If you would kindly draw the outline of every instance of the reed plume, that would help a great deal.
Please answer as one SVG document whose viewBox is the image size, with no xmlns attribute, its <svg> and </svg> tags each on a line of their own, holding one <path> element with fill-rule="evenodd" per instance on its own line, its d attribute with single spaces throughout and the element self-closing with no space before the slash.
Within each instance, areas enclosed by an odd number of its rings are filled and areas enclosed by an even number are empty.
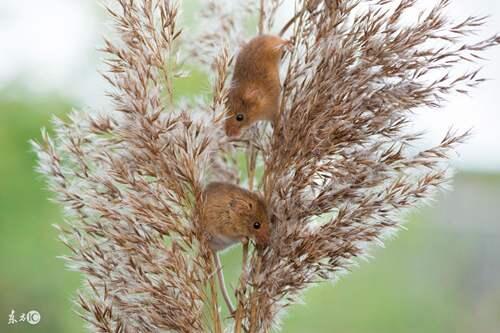
<svg viewBox="0 0 500 333">
<path fill-rule="evenodd" d="M 64 121 L 55 118 L 53 138 L 43 131 L 41 143 L 34 143 L 39 159 L 39 171 L 46 175 L 56 200 L 65 208 L 66 224 L 59 226 L 60 237 L 71 252 L 64 257 L 70 268 L 82 273 L 86 281 L 75 302 L 92 332 L 223 332 L 267 332 L 279 329 L 279 318 L 284 309 L 298 300 L 305 289 L 319 281 L 334 280 L 368 250 L 401 225 L 403 212 L 424 202 L 447 183 L 451 174 L 448 161 L 468 133 L 447 132 L 436 146 L 418 150 L 416 144 L 423 134 L 411 131 L 415 112 L 430 112 L 445 105 L 447 96 L 466 93 L 485 80 L 476 69 L 461 73 L 462 63 L 474 67 L 484 51 L 500 43 L 498 34 L 480 41 L 474 35 L 485 22 L 485 18 L 471 17 L 456 21 L 446 16 L 449 0 L 436 1 L 434 8 L 418 10 L 418 0 L 296 0 L 296 14 L 279 27 L 276 18 L 286 1 L 275 0 L 248 2 L 206 1 L 199 20 L 202 31 L 186 33 L 176 25 L 179 14 L 178 3 L 167 0 L 113 0 L 105 7 L 114 24 L 116 34 L 104 41 L 107 71 L 103 74 L 110 84 L 111 109 L 101 113 L 75 111 Z M 228 181 L 263 193 L 273 219 L 272 244 L 262 252 L 250 249 L 235 291 L 237 310 L 227 319 L 221 317 L 214 277 L 213 259 L 199 223 L 203 186 L 213 180 Z M 248 33 L 245 24 L 257 18 L 257 33 L 282 33 L 293 45 L 284 57 L 280 118 L 273 126 L 257 124 L 238 140 L 227 139 L 222 131 L 232 60 Z M 211 91 L 195 101 L 179 102 L 174 93 L 175 79 L 191 66 L 203 69 L 211 79 Z M 238 167 L 244 159 L 246 170 Z"/>
</svg>

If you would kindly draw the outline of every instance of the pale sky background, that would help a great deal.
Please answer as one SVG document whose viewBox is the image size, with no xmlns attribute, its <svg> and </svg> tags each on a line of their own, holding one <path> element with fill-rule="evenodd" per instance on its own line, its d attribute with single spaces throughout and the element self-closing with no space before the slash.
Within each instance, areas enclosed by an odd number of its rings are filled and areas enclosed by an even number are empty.
<svg viewBox="0 0 500 333">
<path fill-rule="evenodd" d="M 28 86 L 30 91 L 41 94 L 53 92 L 74 98 L 86 107 L 95 108 L 103 107 L 105 83 L 97 72 L 101 55 L 96 51 L 106 27 L 102 18 L 103 12 L 96 4 L 97 0 L 0 0 L 0 89 L 7 88 L 15 81 Z M 500 171 L 500 130 L 499 126 L 500 114 L 500 47 L 486 54 L 489 60 L 484 66 L 483 75 L 491 79 L 469 96 L 451 96 L 449 105 L 443 110 L 434 110 L 418 117 L 418 127 L 429 131 L 429 145 L 439 140 L 450 126 L 460 129 L 474 128 L 474 136 L 468 143 L 460 148 L 460 156 L 456 161 L 458 168 Z M 451 9 L 451 14 L 460 18 L 472 15 L 490 15 L 489 24 L 479 37 L 485 37 L 500 31 L 500 0 L 454 0 Z M 422 0 L 422 5 L 433 4 L 436 0 Z"/>
</svg>

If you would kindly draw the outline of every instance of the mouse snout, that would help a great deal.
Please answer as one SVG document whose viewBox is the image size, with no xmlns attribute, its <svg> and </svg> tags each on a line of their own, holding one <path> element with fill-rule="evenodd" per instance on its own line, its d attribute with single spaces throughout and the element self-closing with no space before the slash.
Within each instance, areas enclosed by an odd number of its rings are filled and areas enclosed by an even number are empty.
<svg viewBox="0 0 500 333">
<path fill-rule="evenodd" d="M 268 246 L 270 242 L 270 234 L 268 233 L 261 233 L 256 235 L 255 240 L 256 245 L 261 248 L 264 248 Z"/>
<path fill-rule="evenodd" d="M 237 127 L 231 124 L 230 121 L 226 121 L 225 126 L 225 132 L 227 136 L 232 137 L 238 137 L 240 134 L 240 129 Z"/>
</svg>

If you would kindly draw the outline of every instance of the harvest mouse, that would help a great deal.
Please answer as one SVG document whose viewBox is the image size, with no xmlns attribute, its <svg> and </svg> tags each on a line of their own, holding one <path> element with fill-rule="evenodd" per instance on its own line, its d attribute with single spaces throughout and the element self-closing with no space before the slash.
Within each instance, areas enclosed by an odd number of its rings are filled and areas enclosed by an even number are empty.
<svg viewBox="0 0 500 333">
<path fill-rule="evenodd" d="M 289 45 L 289 42 L 277 36 L 269 35 L 261 35 L 252 39 L 242 48 L 237 57 L 231 84 L 228 95 L 227 102 L 228 117 L 225 123 L 225 131 L 228 136 L 239 136 L 242 130 L 250 126 L 255 122 L 261 120 L 274 122 L 279 111 L 281 87 L 279 75 L 279 65 L 285 47 Z"/>
<path fill-rule="evenodd" d="M 237 186 L 226 183 L 214 182 L 207 185 L 203 193 L 204 201 L 203 207 L 201 211 L 201 224 L 208 237 L 208 245 L 213 252 L 220 288 L 230 314 L 235 312 L 225 285 L 220 258 L 217 252 L 223 250 L 240 241 L 245 242 L 250 239 L 254 240 L 258 250 L 268 245 L 270 237 L 270 230 L 269 219 L 266 205 L 260 196 Z"/>
<path fill-rule="evenodd" d="M 264 202 L 260 196 L 237 186 L 226 183 L 214 182 L 207 185 L 203 194 L 205 197 L 204 207 L 202 211 L 202 223 L 205 231 L 208 235 L 209 247 L 214 251 L 220 251 L 238 242 L 248 238 L 254 240 L 259 248 L 268 245 L 270 234 L 270 228 L 267 208 Z"/>
</svg>

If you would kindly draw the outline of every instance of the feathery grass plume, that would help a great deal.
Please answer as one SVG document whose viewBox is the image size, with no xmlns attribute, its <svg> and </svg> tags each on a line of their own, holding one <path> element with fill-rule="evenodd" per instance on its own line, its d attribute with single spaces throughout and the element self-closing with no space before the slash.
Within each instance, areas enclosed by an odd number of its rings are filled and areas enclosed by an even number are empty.
<svg viewBox="0 0 500 333">
<path fill-rule="evenodd" d="M 86 282 L 76 301 L 92 332 L 222 332 L 224 327 L 233 332 L 267 332 L 278 328 L 280 312 L 299 298 L 303 290 L 317 281 L 335 279 L 339 272 L 349 269 L 356 258 L 366 255 L 370 244 L 380 243 L 388 232 L 399 228 L 401 213 L 428 198 L 449 179 L 447 160 L 468 134 L 449 131 L 437 146 L 416 152 L 412 144 L 422 136 L 409 130 L 415 110 L 441 107 L 450 93 L 466 93 L 483 81 L 476 70 L 461 74 L 458 65 L 479 60 L 481 52 L 500 43 L 499 35 L 466 44 L 466 40 L 486 22 L 484 18 L 469 17 L 455 23 L 445 15 L 449 0 L 440 0 L 432 9 L 418 12 L 416 0 L 296 0 L 296 14 L 283 26 L 275 26 L 275 17 L 285 3 L 280 0 L 238 1 L 228 8 L 213 0 L 207 2 L 202 16 L 216 25 L 193 38 L 184 38 L 176 24 L 179 9 L 173 0 L 113 0 L 106 8 L 114 23 L 117 37 L 105 40 L 108 70 L 104 75 L 113 89 L 108 93 L 114 108 L 99 115 L 76 111 L 64 122 L 56 118 L 54 139 L 43 131 L 42 142 L 34 144 L 39 157 L 39 171 L 48 176 L 51 190 L 65 209 L 67 224 L 59 227 L 61 239 L 71 251 L 65 258 L 70 268 L 82 273 Z M 261 190 L 272 213 L 273 231 L 271 244 L 264 252 L 250 251 L 245 244 L 241 276 L 234 291 L 238 307 L 229 319 L 221 318 L 212 257 L 199 224 L 203 186 L 214 178 Z M 224 109 L 232 60 L 245 36 L 245 25 L 252 16 L 257 19 L 256 32 L 269 33 L 283 32 L 293 45 L 284 60 L 280 118 L 273 127 L 257 124 L 240 140 L 230 141 L 223 134 Z M 173 79 L 183 67 L 176 60 L 182 50 L 190 56 L 182 62 L 202 66 L 212 78 L 212 95 L 181 107 L 173 102 Z M 238 169 L 242 156 L 246 161 L 246 175 Z"/>
<path fill-rule="evenodd" d="M 218 324 L 218 312 L 211 313 L 209 319 L 203 305 L 208 302 L 206 283 L 213 274 L 210 253 L 198 242 L 204 238 L 197 228 L 198 211 L 194 208 L 200 206 L 201 193 L 208 162 L 222 133 L 212 130 L 222 118 L 222 109 L 216 105 L 208 121 L 192 120 L 190 114 L 176 111 L 172 105 L 172 79 L 175 72 L 176 42 L 180 34 L 176 26 L 177 6 L 171 1 L 137 1 L 121 0 L 112 2 L 106 9 L 114 21 L 117 33 L 116 41 L 106 40 L 104 50 L 110 70 L 104 75 L 114 89 L 109 93 L 114 105 L 114 111 L 95 116 L 76 111 L 65 124 L 59 120 L 55 121 L 56 135 L 54 141 L 44 134 L 42 145 L 36 145 L 40 161 L 40 171 L 49 176 L 51 188 L 68 213 L 68 226 L 60 227 L 62 241 L 71 249 L 71 255 L 66 258 L 72 268 L 83 273 L 86 279 L 86 289 L 77 301 L 92 331 L 101 332 L 176 331 L 183 332 L 204 332 L 210 323 Z"/>
</svg>

